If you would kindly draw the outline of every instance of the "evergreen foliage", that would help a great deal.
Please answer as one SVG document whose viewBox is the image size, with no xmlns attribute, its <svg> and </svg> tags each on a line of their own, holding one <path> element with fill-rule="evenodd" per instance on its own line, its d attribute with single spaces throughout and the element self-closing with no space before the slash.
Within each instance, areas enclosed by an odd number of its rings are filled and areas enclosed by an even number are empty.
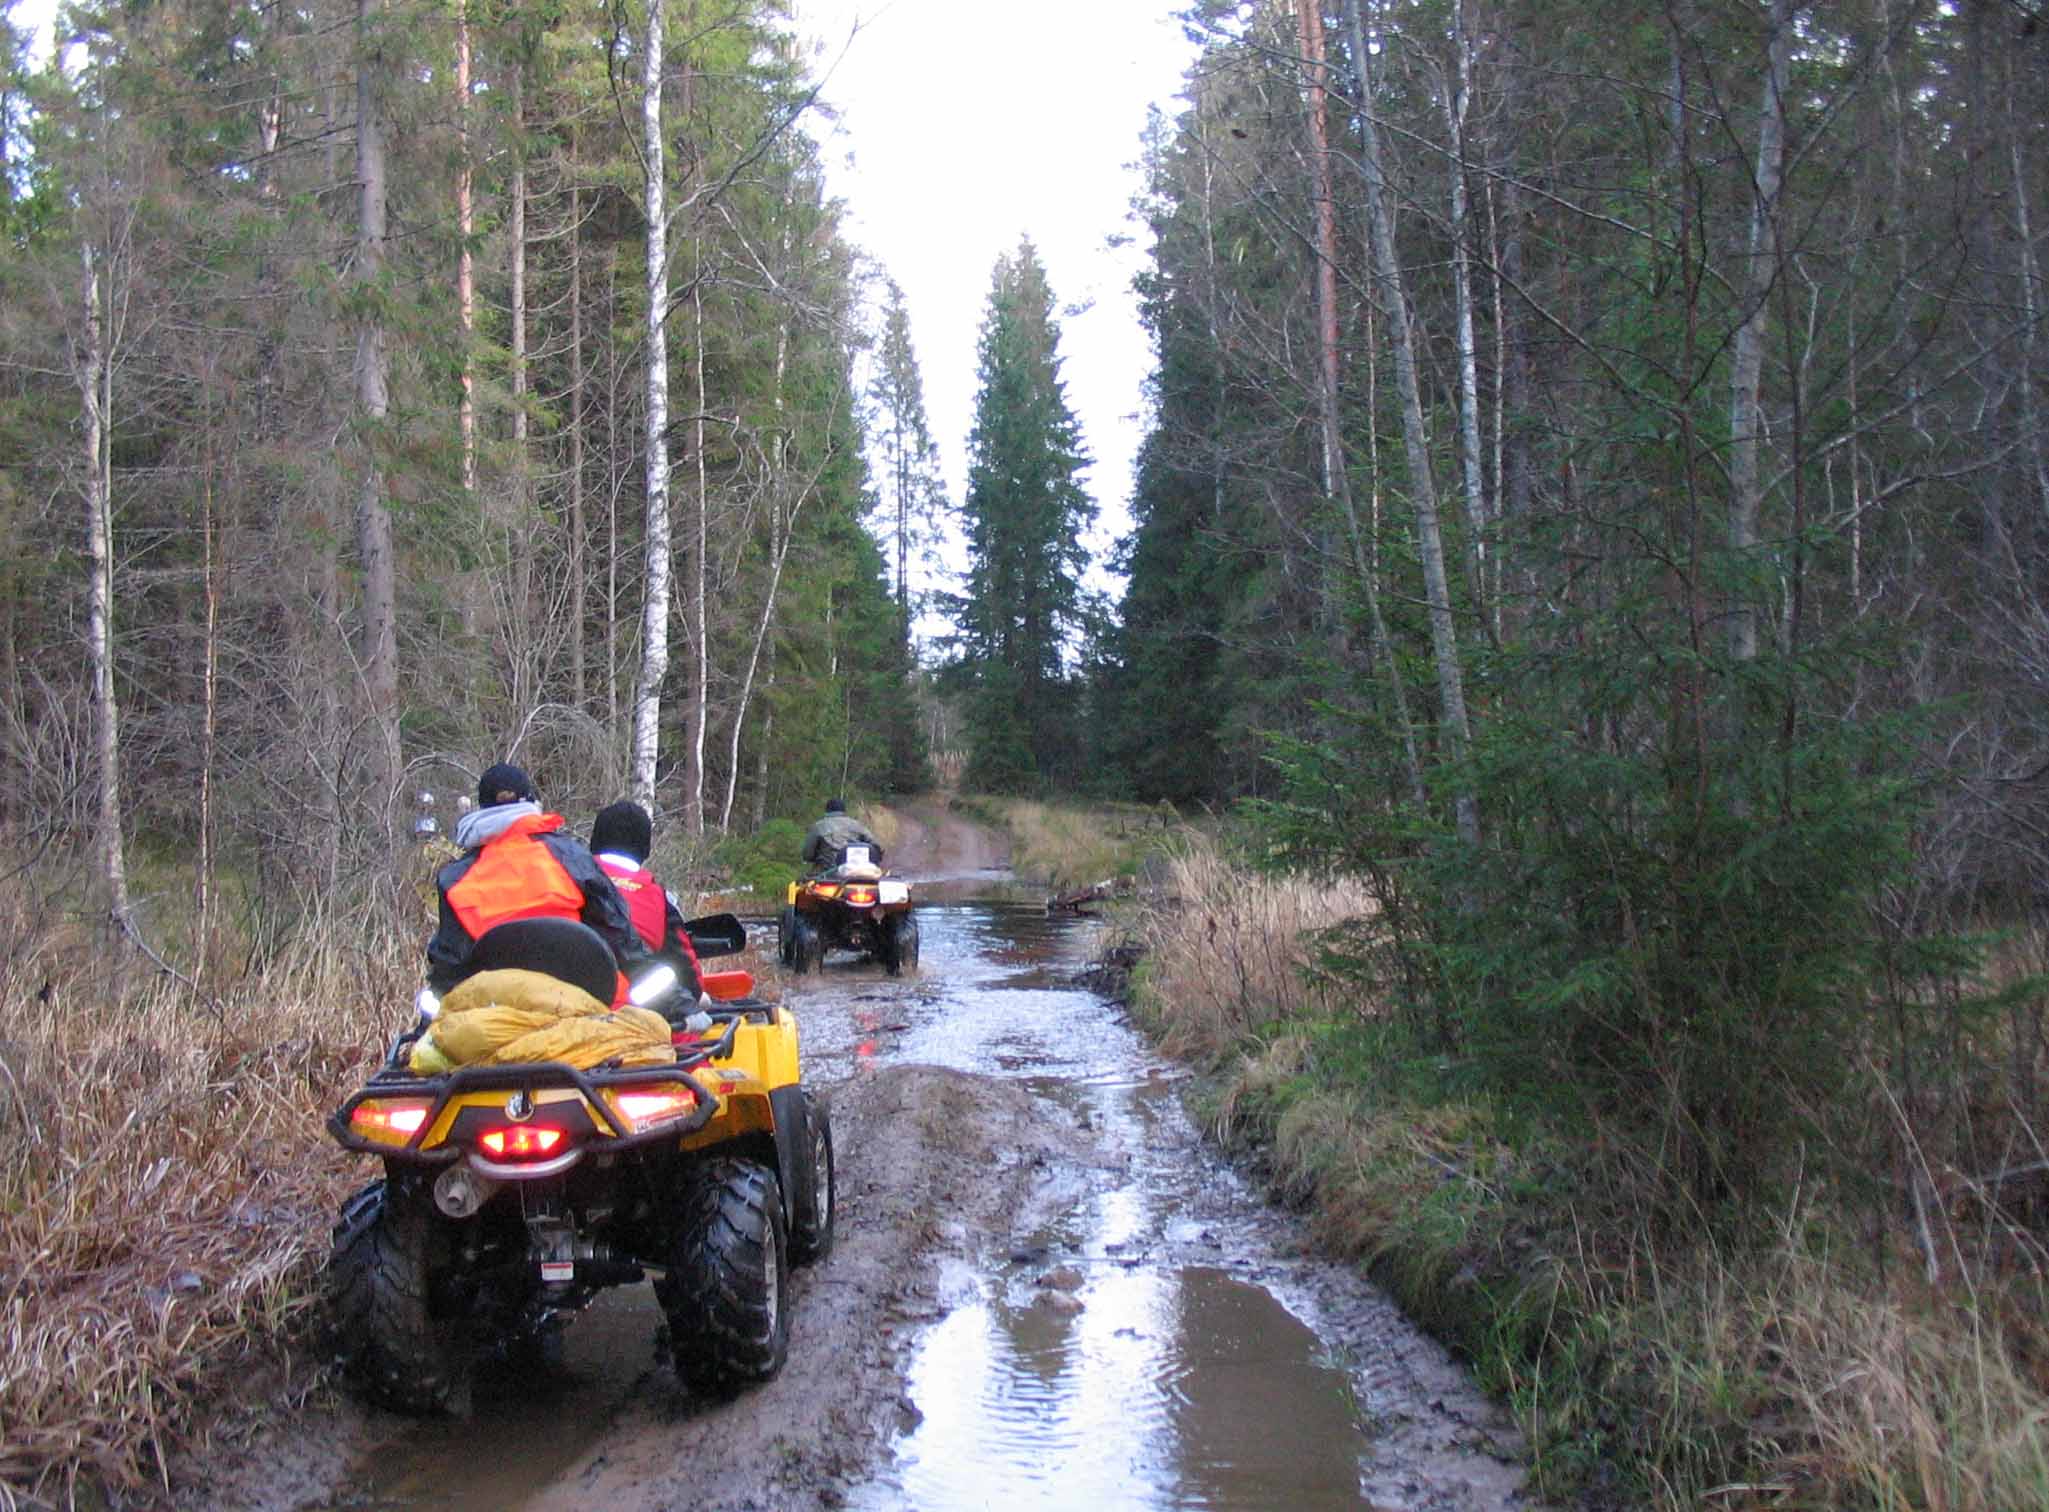
<svg viewBox="0 0 2049 1512">
<path fill-rule="evenodd" d="M 1081 538 L 1096 509 L 1079 479 L 1088 462 L 1060 374 L 1059 331 L 1050 284 L 1028 237 L 1014 254 L 998 258 L 980 339 L 977 404 L 964 509 L 968 552 L 966 593 L 952 600 L 961 655 L 956 676 L 967 689 L 968 783 L 985 791 L 1015 793 L 1079 780 L 1078 691 L 1073 665 L 1087 626 L 1080 577 L 1089 557 Z"/>
</svg>

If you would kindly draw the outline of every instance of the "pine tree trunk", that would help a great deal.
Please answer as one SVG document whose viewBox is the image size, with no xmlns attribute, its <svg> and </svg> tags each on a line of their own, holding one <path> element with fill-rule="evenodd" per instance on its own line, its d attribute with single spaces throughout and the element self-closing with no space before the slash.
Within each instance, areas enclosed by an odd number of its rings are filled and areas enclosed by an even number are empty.
<svg viewBox="0 0 2049 1512">
<path fill-rule="evenodd" d="M 705 833 L 705 753 L 708 719 L 709 675 L 708 621 L 708 502 L 705 419 L 707 399 L 704 359 L 704 328 L 701 277 L 693 282 L 694 373 L 696 388 L 696 411 L 693 426 L 696 486 L 693 492 L 691 572 L 687 611 L 692 649 L 683 820 L 686 833 L 694 837 Z"/>
<path fill-rule="evenodd" d="M 1777 205 L 1783 170 L 1784 110 L 1793 35 L 1794 0 L 1772 0 L 1765 81 L 1762 92 L 1747 271 L 1742 283 L 1743 316 L 1732 343 L 1728 541 L 1740 571 L 1757 546 L 1761 500 L 1759 456 L 1762 422 L 1760 403 L 1768 304 L 1777 266 Z M 1730 653 L 1738 662 L 1753 659 L 1758 651 L 1758 607 L 1747 593 L 1741 593 L 1730 614 Z"/>
<path fill-rule="evenodd" d="M 1421 808 L 1426 796 L 1420 758 L 1398 661 L 1389 649 L 1376 569 L 1369 558 L 1344 457 L 1338 403 L 1338 354 L 1337 253 L 1334 172 L 1328 138 L 1325 36 L 1316 0 L 1303 0 L 1298 9 L 1299 36 L 1309 77 L 1307 110 L 1312 144 L 1316 234 L 1319 377 L 1318 385 L 1325 490 L 1338 502 L 1346 522 L 1354 569 L 1367 600 L 1377 659 L 1386 670 L 1405 751 L 1412 799 Z"/>
<path fill-rule="evenodd" d="M 1445 110 L 1451 145 L 1450 176 L 1450 207 L 1460 395 L 1461 451 L 1465 507 L 1471 543 L 1470 556 L 1476 618 L 1487 624 L 1488 514 L 1485 495 L 1472 281 L 1472 230 L 1467 183 L 1467 123 L 1471 100 L 1473 45 L 1466 18 L 1464 0 L 1455 0 L 1453 21 L 1456 56 L 1456 83 Z"/>
<path fill-rule="evenodd" d="M 519 63 L 511 69 L 512 113 L 520 138 L 509 188 L 509 281 L 512 497 L 508 526 L 510 578 L 508 616 L 523 654 L 518 662 L 535 680 L 531 700 L 522 689 L 519 707 L 528 707 L 540 697 L 541 658 L 537 648 L 540 615 L 533 582 L 534 554 L 529 546 L 532 523 L 532 459 L 530 453 L 528 318 L 527 176 L 525 155 L 524 76 Z"/>
<path fill-rule="evenodd" d="M 588 702 L 586 630 L 588 599 L 584 481 L 585 355 L 584 351 L 581 249 L 582 243 L 580 186 L 572 185 L 570 198 L 569 269 L 571 387 L 567 405 L 570 455 L 568 486 L 569 654 L 573 708 L 586 713 Z M 570 151 L 574 162 L 574 135 Z"/>
<path fill-rule="evenodd" d="M 209 402 L 204 413 L 205 427 L 201 522 L 204 607 L 203 700 L 198 803 L 198 840 L 195 887 L 194 980 L 203 984 L 208 970 L 214 870 L 212 796 L 218 725 L 219 585 L 215 533 L 214 485 L 215 477 L 213 413 Z M 209 390 L 214 375 L 209 371 Z"/>
<path fill-rule="evenodd" d="M 469 132 L 470 40 L 465 0 L 456 0 L 455 102 L 459 149 L 456 189 L 457 226 L 459 239 L 457 292 L 462 343 L 459 412 L 462 487 L 473 509 L 477 482 L 477 448 L 475 402 L 475 309 L 473 257 L 470 243 L 474 234 L 472 161 Z"/>
</svg>

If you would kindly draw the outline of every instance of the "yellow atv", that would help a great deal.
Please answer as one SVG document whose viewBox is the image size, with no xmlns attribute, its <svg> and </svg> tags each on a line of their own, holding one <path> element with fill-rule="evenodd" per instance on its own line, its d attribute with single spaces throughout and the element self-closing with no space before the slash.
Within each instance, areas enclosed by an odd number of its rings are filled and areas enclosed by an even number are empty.
<svg viewBox="0 0 2049 1512">
<path fill-rule="evenodd" d="M 822 968 L 828 952 L 835 949 L 853 951 L 880 962 L 891 977 L 917 968 L 919 955 L 918 929 L 908 880 L 885 873 L 870 861 L 866 846 L 849 846 L 841 863 L 821 873 L 789 884 L 777 926 L 780 961 L 799 975 Z"/>
<path fill-rule="evenodd" d="M 419 1022 L 394 1042 L 384 1066 L 329 1119 L 329 1132 L 344 1148 L 381 1158 L 385 1174 L 346 1202 L 336 1226 L 325 1291 L 340 1367 L 354 1387 L 403 1411 L 467 1413 L 473 1364 L 488 1350 L 546 1357 L 559 1342 L 559 1329 L 603 1288 L 653 1279 L 676 1372 L 694 1391 L 721 1396 L 776 1375 L 787 1357 L 789 1266 L 822 1258 L 832 1245 L 836 1198 L 829 1110 L 800 1084 L 797 1022 L 780 1006 L 744 998 L 674 1008 L 673 1063 L 576 1065 L 545 1060 L 466 1064 L 429 1076 L 410 1070 L 436 1007 L 423 992 Z M 609 947 L 582 923 L 547 918 L 500 926 L 478 943 L 479 964 L 569 981 L 606 1003 L 618 978 Z M 699 957 L 741 950 L 746 936 L 731 915 L 690 924 Z M 675 982 L 665 965 L 633 991 L 642 1002 Z M 745 973 L 718 974 L 728 992 Z"/>
</svg>

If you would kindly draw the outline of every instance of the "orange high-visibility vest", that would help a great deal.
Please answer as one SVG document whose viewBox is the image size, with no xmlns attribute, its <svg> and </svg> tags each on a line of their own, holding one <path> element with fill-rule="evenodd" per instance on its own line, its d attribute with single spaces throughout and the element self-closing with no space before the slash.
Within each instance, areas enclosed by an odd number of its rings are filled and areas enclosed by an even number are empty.
<svg viewBox="0 0 2049 1512">
<path fill-rule="evenodd" d="M 585 900 L 583 891 L 538 837 L 562 828 L 564 821 L 558 814 L 525 815 L 484 845 L 476 860 L 447 893 L 448 906 L 473 940 L 495 925 L 529 917 L 581 918 Z"/>
</svg>

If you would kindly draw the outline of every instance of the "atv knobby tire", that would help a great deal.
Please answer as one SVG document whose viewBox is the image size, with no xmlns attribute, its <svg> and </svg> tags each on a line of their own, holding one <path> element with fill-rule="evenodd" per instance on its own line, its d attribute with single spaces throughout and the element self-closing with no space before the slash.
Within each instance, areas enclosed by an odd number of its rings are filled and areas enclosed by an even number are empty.
<svg viewBox="0 0 2049 1512">
<path fill-rule="evenodd" d="M 791 966 L 796 974 L 803 975 L 815 970 L 822 970 L 827 947 L 823 933 L 816 922 L 803 914 L 798 914 L 792 927 Z"/>
<path fill-rule="evenodd" d="M 772 1169 L 752 1160 L 716 1156 L 698 1163 L 682 1180 L 668 1272 L 655 1286 L 669 1325 L 671 1353 L 678 1375 L 696 1393 L 724 1397 L 776 1375 L 787 1359 L 790 1250 L 779 1183 Z"/>
<path fill-rule="evenodd" d="M 447 1226 L 423 1188 L 394 1188 L 380 1180 L 358 1192 L 342 1209 L 325 1280 L 329 1318 L 343 1375 L 360 1391 L 404 1412 L 466 1416 L 469 1410 L 471 1377 L 468 1334 L 463 1318 L 438 1316 L 431 1292 L 431 1275 L 450 1250 Z"/>
<path fill-rule="evenodd" d="M 792 1263 L 802 1265 L 822 1260 L 832 1249 L 837 1206 L 833 1140 L 828 1106 L 807 1089 L 801 1094 L 804 1122 L 803 1143 L 808 1155 L 806 1169 L 793 1174 L 792 1212 L 790 1247 Z"/>
<path fill-rule="evenodd" d="M 793 905 L 785 904 L 778 915 L 778 957 L 781 964 L 787 966 L 793 964 L 797 913 Z"/>
<path fill-rule="evenodd" d="M 915 915 L 903 913 L 891 917 L 885 922 L 881 954 L 882 962 L 888 974 L 897 975 L 906 970 L 916 970 L 919 956 L 919 936 Z"/>
</svg>

